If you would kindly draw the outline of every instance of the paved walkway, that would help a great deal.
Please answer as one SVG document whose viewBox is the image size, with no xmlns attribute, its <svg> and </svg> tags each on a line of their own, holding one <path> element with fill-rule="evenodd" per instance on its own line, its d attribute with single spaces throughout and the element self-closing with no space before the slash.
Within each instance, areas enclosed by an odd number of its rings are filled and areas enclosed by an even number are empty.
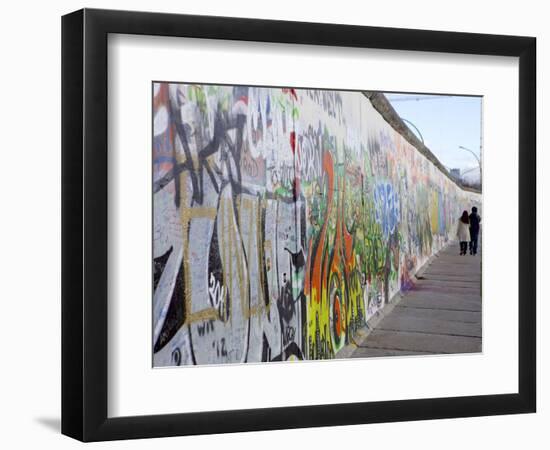
<svg viewBox="0 0 550 450">
<path fill-rule="evenodd" d="M 361 338 L 357 343 L 357 348 L 349 355 L 355 358 L 423 354 L 460 353 L 481 352 L 481 254 L 460 256 L 458 243 L 454 242 L 438 254 L 429 266 L 420 272 L 418 281 L 412 290 L 405 292 L 403 297 L 374 328 L 369 334 Z"/>
</svg>

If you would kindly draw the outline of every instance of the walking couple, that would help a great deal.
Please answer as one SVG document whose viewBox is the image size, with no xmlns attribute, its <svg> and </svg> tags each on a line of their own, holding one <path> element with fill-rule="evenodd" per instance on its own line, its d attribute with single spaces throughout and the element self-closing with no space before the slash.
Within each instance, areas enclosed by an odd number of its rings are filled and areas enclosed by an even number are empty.
<svg viewBox="0 0 550 450">
<path fill-rule="evenodd" d="M 463 211 L 462 215 L 458 222 L 457 236 L 460 242 L 460 255 L 466 255 L 469 243 L 469 251 L 470 255 L 474 255 L 477 253 L 478 239 L 480 227 L 481 217 L 478 215 L 476 207 L 472 207 L 471 213 L 469 216 L 467 211 Z"/>
</svg>

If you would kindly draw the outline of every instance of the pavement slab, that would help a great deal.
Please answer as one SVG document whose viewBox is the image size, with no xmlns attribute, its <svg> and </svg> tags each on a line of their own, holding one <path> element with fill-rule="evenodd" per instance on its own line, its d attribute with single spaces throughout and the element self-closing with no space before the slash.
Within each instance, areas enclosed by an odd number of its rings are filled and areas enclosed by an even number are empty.
<svg viewBox="0 0 550 450">
<path fill-rule="evenodd" d="M 425 318 L 412 318 L 395 313 L 387 317 L 380 325 L 377 329 L 387 331 L 394 331 L 421 332 L 436 334 L 447 334 L 468 336 L 481 338 L 481 328 L 479 323 L 469 323 L 460 321 L 436 319 L 427 313 Z"/>
<path fill-rule="evenodd" d="M 405 319 L 410 318 L 414 319 L 416 318 L 425 319 L 426 317 L 430 317 L 434 319 L 438 319 L 446 321 L 452 321 L 468 323 L 480 323 L 481 318 L 479 312 L 439 309 L 433 309 L 427 312 L 425 308 L 420 308 L 408 307 L 397 305 L 394 309 L 402 308 L 395 313 Z"/>
<path fill-rule="evenodd" d="M 367 338 L 365 344 L 357 347 L 385 349 L 389 351 L 394 351 L 396 350 L 414 352 L 443 353 L 470 353 L 481 352 L 481 338 L 468 336 L 420 332 L 406 332 L 394 330 L 389 331 L 376 329 Z"/>
<path fill-rule="evenodd" d="M 351 358 L 366 358 L 375 357 L 398 356 L 409 356 L 422 354 L 427 355 L 431 354 L 428 352 L 411 351 L 397 350 L 392 350 L 381 348 L 358 347 L 356 351 L 351 355 Z"/>
<path fill-rule="evenodd" d="M 405 307 L 411 307 L 431 309 L 441 309 L 463 311 L 473 311 L 481 313 L 481 303 L 474 300 L 469 299 L 457 299 L 450 295 L 439 295 L 436 297 L 431 298 L 427 297 L 421 298 L 416 297 L 406 298 L 403 302 Z"/>
</svg>

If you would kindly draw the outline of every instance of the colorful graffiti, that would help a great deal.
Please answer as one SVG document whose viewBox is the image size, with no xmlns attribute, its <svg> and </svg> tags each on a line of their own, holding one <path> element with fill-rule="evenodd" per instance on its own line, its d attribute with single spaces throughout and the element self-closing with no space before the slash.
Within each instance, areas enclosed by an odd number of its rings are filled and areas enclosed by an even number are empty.
<svg viewBox="0 0 550 450">
<path fill-rule="evenodd" d="M 457 214 L 472 203 L 475 195 L 460 189 L 386 123 L 362 93 L 249 87 L 155 83 L 153 95 L 153 185 L 154 194 L 153 329 L 153 360 L 155 366 L 259 362 L 334 358 L 342 347 L 349 343 L 358 329 L 400 290 L 410 288 L 415 271 L 451 238 Z"/>
</svg>

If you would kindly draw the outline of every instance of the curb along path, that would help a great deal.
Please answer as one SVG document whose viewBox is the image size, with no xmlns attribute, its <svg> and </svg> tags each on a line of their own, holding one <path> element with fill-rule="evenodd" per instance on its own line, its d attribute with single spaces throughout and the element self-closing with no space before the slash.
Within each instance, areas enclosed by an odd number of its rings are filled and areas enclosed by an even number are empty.
<svg viewBox="0 0 550 450">
<path fill-rule="evenodd" d="M 356 345 L 350 345 L 339 357 L 363 358 L 368 357 L 429 354 L 481 352 L 482 323 L 481 318 L 481 254 L 460 256 L 458 242 L 451 242 L 447 247 L 438 253 L 429 266 L 425 268 L 412 289 L 403 293 L 400 301 L 390 305 L 384 316 L 373 328 L 370 332 L 357 337 Z"/>
</svg>

